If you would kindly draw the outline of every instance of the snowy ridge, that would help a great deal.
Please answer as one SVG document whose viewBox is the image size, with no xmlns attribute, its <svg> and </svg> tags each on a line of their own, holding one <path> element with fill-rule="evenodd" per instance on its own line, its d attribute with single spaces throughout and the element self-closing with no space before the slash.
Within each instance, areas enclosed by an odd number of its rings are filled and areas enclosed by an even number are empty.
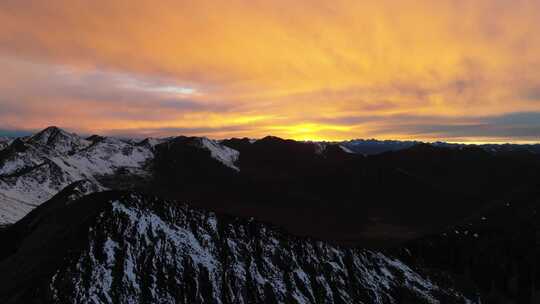
<svg viewBox="0 0 540 304">
<path fill-rule="evenodd" d="M 329 142 L 324 142 L 308 141 L 305 143 L 308 143 L 314 145 L 315 149 L 315 153 L 319 155 L 323 155 L 327 150 L 330 147 L 335 145 L 336 146 L 342 151 L 346 153 L 355 154 L 357 153 L 353 151 L 342 144 L 338 144 Z"/>
<path fill-rule="evenodd" d="M 157 138 L 147 138 L 145 139 L 138 144 L 141 145 L 149 147 L 153 149 L 156 146 L 167 141 L 169 139 Z"/>
<path fill-rule="evenodd" d="M 347 153 L 349 153 L 354 154 L 355 152 L 351 150 L 350 149 L 343 145 L 339 145 L 339 148 L 343 151 Z"/>
<path fill-rule="evenodd" d="M 200 137 L 202 138 L 197 138 L 197 144 L 202 148 L 208 150 L 211 154 L 213 158 L 219 161 L 228 167 L 233 169 L 239 172 L 239 168 L 235 164 L 239 157 L 240 153 L 233 149 L 225 146 L 216 141 L 209 139 L 205 137 Z"/>
<path fill-rule="evenodd" d="M 87 180 L 94 185 L 93 189 L 100 190 L 105 189 L 98 181 L 100 177 L 114 174 L 117 170 L 122 169 L 130 170 L 136 174 L 145 174 L 143 168 L 146 162 L 153 157 L 152 149 L 113 138 L 100 138 L 94 141 L 87 140 L 54 127 L 50 127 L 30 137 L 16 139 L 7 147 L 3 150 L 0 156 L 0 224 L 13 223 L 37 206 L 50 198 L 68 185 L 80 180 Z"/>
<path fill-rule="evenodd" d="M 405 300 L 415 303 L 473 303 L 454 290 L 440 288 L 428 279 L 423 277 L 398 260 L 373 251 L 341 248 L 323 242 L 292 237 L 253 220 L 222 218 L 210 212 L 197 211 L 176 203 L 131 194 L 111 199 L 108 208 L 99 214 L 89 229 L 89 244 L 80 254 L 67 261 L 54 275 L 48 285 L 50 301 L 57 303 L 289 303 L 400 303 Z"/>
</svg>

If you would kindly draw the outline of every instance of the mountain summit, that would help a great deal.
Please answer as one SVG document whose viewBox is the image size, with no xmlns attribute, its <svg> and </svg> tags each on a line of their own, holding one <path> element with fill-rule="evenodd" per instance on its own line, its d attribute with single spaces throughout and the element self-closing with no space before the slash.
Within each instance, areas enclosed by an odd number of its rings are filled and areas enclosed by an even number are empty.
<svg viewBox="0 0 540 304">
<path fill-rule="evenodd" d="M 75 134 L 69 133 L 55 126 L 51 126 L 37 133 L 29 138 L 27 142 L 31 144 L 36 144 L 46 146 L 54 150 L 59 153 L 66 153 L 82 149 L 90 145 L 91 142 L 84 139 Z"/>
</svg>

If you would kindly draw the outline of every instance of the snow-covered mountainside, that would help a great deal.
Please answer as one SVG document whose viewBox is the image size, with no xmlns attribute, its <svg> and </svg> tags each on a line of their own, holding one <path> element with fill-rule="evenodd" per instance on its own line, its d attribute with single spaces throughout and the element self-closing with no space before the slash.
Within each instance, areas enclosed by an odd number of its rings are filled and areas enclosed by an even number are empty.
<svg viewBox="0 0 540 304">
<path fill-rule="evenodd" d="M 12 223 L 21 218 L 36 206 L 50 198 L 63 188 L 76 181 L 87 180 L 93 183 L 96 190 L 105 188 L 99 182 L 100 177 L 111 175 L 122 169 L 131 171 L 136 174 L 145 174 L 144 167 L 146 162 L 153 157 L 152 148 L 142 145 L 137 145 L 130 142 L 113 138 L 95 137 L 84 139 L 75 134 L 69 133 L 55 127 L 50 127 L 30 137 L 16 139 L 0 152 L 0 224 Z"/>
<path fill-rule="evenodd" d="M 443 288 L 413 270 L 399 260 L 374 251 L 341 248 L 320 241 L 293 237 L 257 221 L 221 216 L 212 213 L 192 209 L 185 205 L 127 192 L 104 192 L 85 196 L 78 200 L 66 202 L 72 190 L 67 189 L 0 235 L 2 243 L 16 235 L 19 240 L 13 247 L 0 249 L 0 302 L 5 303 L 339 303 L 473 303 L 451 288 Z M 33 254 L 37 250 L 48 254 Z M 22 263 L 24 267 L 14 267 Z"/>
<path fill-rule="evenodd" d="M 219 161 L 228 167 L 238 171 L 239 169 L 235 164 L 239 157 L 239 152 L 233 149 L 223 145 L 216 141 L 203 137 L 199 138 L 195 138 L 194 145 L 207 150 L 210 151 L 213 158 Z"/>
<path fill-rule="evenodd" d="M 62 130 L 56 127 L 50 127 L 32 136 L 6 141 L 6 147 L 0 150 L 0 225 L 12 223 L 16 221 L 38 205 L 47 200 L 71 183 L 82 180 L 93 183 L 95 191 L 103 190 L 107 188 L 118 188 L 113 184 L 121 182 L 115 179 L 120 174 L 146 179 L 150 177 L 152 164 L 157 146 L 178 138 L 163 139 L 149 138 L 142 141 L 120 139 L 95 135 L 85 138 Z M 239 152 L 212 140 L 202 137 L 181 137 L 183 145 L 191 146 L 197 151 L 209 151 L 207 158 L 211 161 L 216 161 L 235 171 L 239 170 L 235 163 L 239 157 Z M 129 180 L 123 184 L 133 183 Z"/>
</svg>

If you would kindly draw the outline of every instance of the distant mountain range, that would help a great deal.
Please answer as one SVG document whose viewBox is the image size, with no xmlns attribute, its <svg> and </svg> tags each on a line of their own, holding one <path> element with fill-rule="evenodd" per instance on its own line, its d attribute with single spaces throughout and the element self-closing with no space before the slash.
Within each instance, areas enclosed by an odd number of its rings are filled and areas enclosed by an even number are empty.
<svg viewBox="0 0 540 304">
<path fill-rule="evenodd" d="M 341 142 L 340 144 L 353 152 L 369 155 L 382 153 L 392 151 L 396 151 L 406 149 L 419 144 L 424 143 L 419 141 L 407 141 L 385 140 L 378 140 L 372 139 L 368 140 L 359 139 L 353 140 Z M 540 144 L 511 144 L 507 143 L 503 144 L 465 144 L 441 142 L 428 143 L 433 146 L 446 148 L 459 149 L 476 147 L 492 153 L 526 152 L 538 154 L 540 153 Z"/>
<path fill-rule="evenodd" d="M 498 211 L 501 218 L 489 231 L 467 226 L 470 220 L 483 222 L 482 217 L 504 203 L 519 201 L 530 209 L 518 207 L 520 214 L 534 209 L 540 197 L 540 154 L 537 145 L 461 145 L 457 144 L 362 140 L 342 142 L 301 142 L 269 136 L 258 140 L 236 138 L 218 141 L 200 137 L 177 137 L 137 140 L 98 136 L 82 137 L 52 126 L 31 136 L 0 140 L 0 222 L 0 242 L 6 245 L 0 253 L 0 303 L 35 303 L 31 295 L 40 294 L 46 302 L 86 302 L 245 303 L 471 303 L 494 295 L 491 284 L 504 276 L 493 272 L 489 277 L 471 275 L 482 269 L 470 260 L 441 261 L 436 258 L 445 250 L 484 252 L 489 248 L 503 248 L 521 228 Z M 510 300 L 518 298 L 517 293 L 532 293 L 536 285 L 523 283 L 521 292 L 505 283 L 500 294 Z M 467 242 L 439 242 L 454 231 L 466 236 Z M 528 271 L 509 276 L 517 280 L 528 278 Z M 486 247 L 485 235 L 495 235 L 495 242 Z M 535 227 L 536 217 L 525 217 L 529 227 Z M 519 265 L 513 257 L 506 256 L 502 261 Z M 514 231 L 510 235 L 500 233 L 500 229 Z M 218 224 L 209 223 L 208 217 L 215 217 Z M 179 254 L 178 260 L 163 258 Z M 158 260 L 160 265 L 143 266 Z M 457 278 L 469 282 L 464 287 Z"/>
</svg>

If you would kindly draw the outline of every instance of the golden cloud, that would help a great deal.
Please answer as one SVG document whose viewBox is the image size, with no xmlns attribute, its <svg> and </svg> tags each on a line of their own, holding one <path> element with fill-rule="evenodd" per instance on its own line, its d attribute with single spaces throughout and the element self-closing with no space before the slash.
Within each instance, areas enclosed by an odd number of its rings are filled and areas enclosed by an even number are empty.
<svg viewBox="0 0 540 304">
<path fill-rule="evenodd" d="M 390 134 L 378 133 L 386 117 L 407 114 L 417 114 L 417 124 L 426 124 L 420 117 L 444 116 L 454 118 L 503 115 L 507 113 L 540 111 L 540 102 L 536 97 L 540 82 L 540 2 L 523 0 L 359 1 L 285 0 L 263 1 L 9 1 L 0 2 L 0 61 L 12 71 L 1 76 L 0 117 L 12 126 L 31 128 L 53 123 L 79 130 L 131 130 L 142 129 L 225 130 L 209 134 L 213 136 L 258 136 L 273 134 L 296 138 L 338 139 L 374 135 L 383 136 L 426 138 L 434 135 L 394 131 Z M 345 126 L 321 124 L 321 119 L 371 116 L 379 120 L 368 119 Z M 41 103 L 55 104 L 69 115 L 57 114 Z"/>
</svg>

